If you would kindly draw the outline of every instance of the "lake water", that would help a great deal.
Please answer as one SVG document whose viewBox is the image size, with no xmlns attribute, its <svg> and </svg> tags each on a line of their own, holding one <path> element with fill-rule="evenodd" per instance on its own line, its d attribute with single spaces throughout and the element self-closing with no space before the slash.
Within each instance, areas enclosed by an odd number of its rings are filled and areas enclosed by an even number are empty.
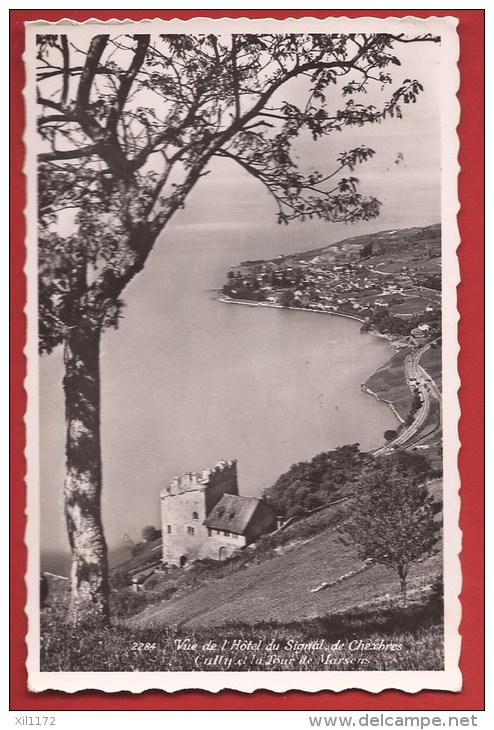
<svg viewBox="0 0 494 730">
<path fill-rule="evenodd" d="M 119 330 L 105 333 L 102 362 L 102 401 L 105 498 L 104 513 L 108 542 L 116 546 L 127 531 L 136 542 L 144 524 L 158 525 L 159 492 L 176 473 L 207 468 L 221 459 L 237 458 L 241 494 L 257 495 L 293 463 L 346 443 L 359 442 L 364 450 L 380 445 L 383 432 L 396 423 L 391 411 L 360 391 L 360 384 L 391 355 L 388 345 L 370 334 L 361 334 L 358 321 L 321 314 L 225 304 L 213 298 L 212 288 L 220 286 L 231 259 L 229 234 L 214 235 L 214 244 L 191 232 L 178 254 L 174 241 L 154 258 L 152 267 L 133 285 L 132 299 Z M 59 435 L 51 424 L 52 437 L 58 436 L 45 453 L 52 469 L 54 455 L 60 464 L 57 492 L 63 476 L 62 422 L 57 418 Z M 63 410 L 59 385 L 54 378 L 49 397 Z M 49 537 L 53 540 L 59 516 L 51 511 Z M 60 498 L 54 495 L 61 511 Z"/>
<path fill-rule="evenodd" d="M 384 431 L 397 423 L 389 408 L 360 391 L 360 384 L 393 354 L 385 341 L 361 332 L 359 322 L 330 315 L 227 304 L 214 300 L 213 291 L 225 282 L 228 269 L 239 261 L 301 251 L 362 233 L 437 222 L 438 194 L 435 168 L 430 177 L 411 168 L 404 197 L 397 194 L 396 177 L 405 174 L 399 169 L 384 188 L 377 172 L 374 181 L 381 184 L 380 199 L 391 200 L 380 220 L 351 227 L 318 223 L 285 227 L 274 224 L 272 207 L 250 178 L 230 177 L 226 167 L 193 195 L 156 247 L 144 272 L 132 282 L 125 295 L 127 306 L 119 330 L 105 332 L 102 357 L 102 429 L 104 472 L 103 519 L 110 549 L 118 551 L 126 532 L 136 543 L 145 524 L 159 525 L 159 492 L 175 474 L 212 467 L 218 460 L 237 458 L 240 494 L 258 495 L 293 464 L 340 445 L 358 442 L 365 451 L 381 445 Z M 52 553 L 67 551 L 62 501 L 64 434 L 60 352 L 41 360 L 41 490 L 42 548 L 45 553 L 44 570 L 62 570 Z"/>
</svg>

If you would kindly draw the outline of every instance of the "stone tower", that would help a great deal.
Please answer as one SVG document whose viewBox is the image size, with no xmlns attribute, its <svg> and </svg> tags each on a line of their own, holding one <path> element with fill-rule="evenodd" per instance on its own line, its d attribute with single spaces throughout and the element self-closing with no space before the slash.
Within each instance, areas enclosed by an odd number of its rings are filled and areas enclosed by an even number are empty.
<svg viewBox="0 0 494 730">
<path fill-rule="evenodd" d="M 200 473 L 185 473 L 173 479 L 170 484 L 161 494 L 161 510 L 163 557 L 163 564 L 183 566 L 193 560 L 209 557 L 217 560 L 217 549 L 208 538 L 211 532 L 203 523 L 210 512 L 225 494 L 238 495 L 237 472 L 236 460 L 221 461 L 212 469 L 205 470 Z"/>
</svg>

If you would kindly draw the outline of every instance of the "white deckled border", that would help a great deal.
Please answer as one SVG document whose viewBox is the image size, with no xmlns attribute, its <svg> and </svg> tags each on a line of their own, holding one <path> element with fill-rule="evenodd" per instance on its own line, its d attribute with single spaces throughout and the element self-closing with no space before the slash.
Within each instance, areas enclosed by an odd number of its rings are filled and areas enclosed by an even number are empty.
<svg viewBox="0 0 494 730">
<path fill-rule="evenodd" d="M 89 672 L 51 673 L 39 671 L 39 458 L 38 435 L 39 431 L 37 325 L 36 153 L 35 147 L 34 74 L 27 73 L 27 82 L 24 94 L 27 116 L 27 124 L 24 139 L 27 151 L 24 172 L 27 178 L 27 260 L 25 270 L 28 283 L 28 297 L 25 311 L 28 319 L 28 335 L 25 353 L 28 363 L 25 385 L 28 396 L 28 407 L 25 420 L 27 436 L 27 529 L 28 567 L 26 575 L 28 598 L 26 609 L 29 625 L 27 640 L 29 689 L 33 691 L 60 690 L 69 693 L 87 689 L 98 689 L 106 692 L 129 691 L 135 693 L 156 689 L 172 692 L 185 689 L 200 689 L 214 692 L 229 689 L 250 693 L 262 688 L 281 693 L 293 689 L 309 692 L 328 690 L 362 689 L 374 693 L 389 689 L 415 693 L 425 689 L 460 691 L 462 680 L 458 665 L 462 638 L 459 633 L 461 577 L 459 557 L 461 546 L 458 456 L 459 446 L 458 425 L 460 411 L 457 393 L 460 383 L 457 368 L 459 347 L 457 333 L 459 316 L 456 303 L 456 287 L 461 282 L 456 252 L 460 241 L 457 220 L 459 205 L 457 187 L 459 169 L 458 158 L 459 141 L 456 130 L 461 114 L 456 95 L 459 87 L 457 19 L 452 17 L 417 18 L 409 16 L 402 18 L 391 17 L 384 19 L 366 16 L 353 19 L 342 17 L 323 19 L 308 18 L 294 19 L 203 18 L 163 20 L 159 19 L 102 21 L 95 18 L 79 23 L 66 18 L 57 22 L 35 21 L 27 23 L 25 65 L 28 72 L 33 58 L 33 42 L 36 33 L 49 33 L 62 26 L 77 26 L 90 36 L 100 31 L 103 25 L 108 32 L 114 25 L 116 33 L 135 32 L 137 26 L 146 25 L 146 32 L 187 33 L 191 34 L 212 31 L 216 33 L 325 32 L 398 32 L 409 34 L 428 32 L 441 36 L 441 135 L 442 179 L 443 345 L 444 501 L 445 642 L 445 670 L 433 672 L 140 672 Z"/>
</svg>

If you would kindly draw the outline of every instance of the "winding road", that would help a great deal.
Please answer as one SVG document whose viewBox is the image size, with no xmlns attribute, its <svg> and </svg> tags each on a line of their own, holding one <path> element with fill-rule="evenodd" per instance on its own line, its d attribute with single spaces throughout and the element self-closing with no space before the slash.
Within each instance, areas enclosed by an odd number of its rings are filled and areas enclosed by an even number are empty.
<svg viewBox="0 0 494 730">
<path fill-rule="evenodd" d="M 440 417 L 442 412 L 442 398 L 440 390 L 434 381 L 420 364 L 420 358 L 436 341 L 432 341 L 418 350 L 410 353 L 406 356 L 404 363 L 405 375 L 408 383 L 412 390 L 416 389 L 421 399 L 421 406 L 416 412 L 412 424 L 404 429 L 394 440 L 374 452 L 374 456 L 389 454 L 398 447 L 402 446 L 416 436 L 427 422 L 430 416 L 433 400 L 438 401 Z"/>
</svg>

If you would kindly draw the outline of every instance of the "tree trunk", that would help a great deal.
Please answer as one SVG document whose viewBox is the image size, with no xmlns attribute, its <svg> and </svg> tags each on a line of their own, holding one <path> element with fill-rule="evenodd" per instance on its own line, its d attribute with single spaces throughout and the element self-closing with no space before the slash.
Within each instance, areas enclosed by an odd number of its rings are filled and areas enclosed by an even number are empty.
<svg viewBox="0 0 494 730">
<path fill-rule="evenodd" d="M 64 489 L 66 523 L 72 555 L 69 621 L 74 625 L 109 626 L 109 592 L 107 548 L 103 532 L 101 516 L 101 500 L 102 478 L 100 432 L 100 385 L 99 354 L 101 330 L 99 326 L 83 322 L 72 328 L 65 342 L 64 357 L 65 372 L 64 381 L 66 425 L 66 475 Z"/>
<path fill-rule="evenodd" d="M 400 586 L 401 594 L 404 606 L 408 605 L 407 604 L 407 584 L 408 566 L 398 566 L 398 571 L 400 582 Z"/>
</svg>

